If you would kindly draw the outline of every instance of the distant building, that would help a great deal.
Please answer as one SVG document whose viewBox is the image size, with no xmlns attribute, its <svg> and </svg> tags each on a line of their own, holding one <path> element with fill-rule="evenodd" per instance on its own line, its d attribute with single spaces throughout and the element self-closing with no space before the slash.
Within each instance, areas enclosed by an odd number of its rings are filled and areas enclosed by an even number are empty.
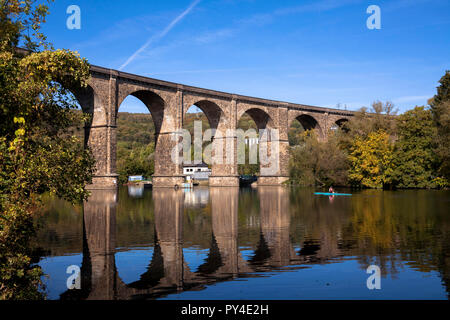
<svg viewBox="0 0 450 320">
<path fill-rule="evenodd" d="M 208 180 L 211 173 L 211 170 L 206 163 L 203 162 L 199 164 L 185 164 L 183 167 L 183 173 L 185 177 L 189 180 L 193 179 L 198 180 Z"/>
<path fill-rule="evenodd" d="M 138 176 L 138 175 L 134 176 L 129 176 L 128 179 L 129 182 L 138 181 L 143 181 L 144 179 L 145 178 L 141 175 Z"/>
<path fill-rule="evenodd" d="M 211 175 L 211 170 L 207 171 L 199 172 L 194 172 L 194 173 L 192 177 L 195 180 L 209 180 L 209 176 Z"/>
</svg>

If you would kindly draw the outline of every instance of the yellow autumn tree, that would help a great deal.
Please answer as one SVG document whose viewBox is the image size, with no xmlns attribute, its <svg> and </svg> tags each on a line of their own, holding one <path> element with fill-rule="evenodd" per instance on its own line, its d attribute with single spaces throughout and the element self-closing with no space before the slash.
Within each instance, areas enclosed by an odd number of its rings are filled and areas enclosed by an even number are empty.
<svg viewBox="0 0 450 320">
<path fill-rule="evenodd" d="M 349 157 L 350 165 L 349 176 L 349 180 L 352 185 L 367 188 L 382 188 L 390 183 L 390 178 L 392 175 L 392 169 L 391 165 L 393 153 L 393 144 L 390 142 L 388 133 L 382 130 L 370 133 L 366 138 L 356 137 L 351 146 Z"/>
</svg>

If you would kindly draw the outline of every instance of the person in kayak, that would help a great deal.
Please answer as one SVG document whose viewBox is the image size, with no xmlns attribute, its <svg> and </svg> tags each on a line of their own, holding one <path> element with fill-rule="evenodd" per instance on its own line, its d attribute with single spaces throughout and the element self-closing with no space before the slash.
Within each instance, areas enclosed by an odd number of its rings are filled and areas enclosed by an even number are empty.
<svg viewBox="0 0 450 320">
<path fill-rule="evenodd" d="M 329 193 L 335 193 L 335 191 L 332 186 L 330 186 L 329 191 Z"/>
</svg>

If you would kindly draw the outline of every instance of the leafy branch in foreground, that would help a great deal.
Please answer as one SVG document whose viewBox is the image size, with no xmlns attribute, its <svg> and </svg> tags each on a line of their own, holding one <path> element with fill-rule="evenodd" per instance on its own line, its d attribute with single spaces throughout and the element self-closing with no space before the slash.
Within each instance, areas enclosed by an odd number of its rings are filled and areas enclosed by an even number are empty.
<svg viewBox="0 0 450 320">
<path fill-rule="evenodd" d="M 70 134 L 70 129 L 81 124 L 88 119 L 79 112 L 72 111 L 79 106 L 69 90 L 86 87 L 89 76 L 89 66 L 86 60 L 80 58 L 78 54 L 66 50 L 38 51 L 50 47 L 45 38 L 39 31 L 48 11 L 47 7 L 34 1 L 16 1 L 10 0 L 0 2 L 0 191 L 0 299 L 38 299 L 43 297 L 40 287 L 42 271 L 33 263 L 30 239 L 34 234 L 33 217 L 39 213 L 42 195 L 49 192 L 72 202 L 83 200 L 88 196 L 85 186 L 91 179 L 94 168 L 94 160 L 89 150 L 85 149 L 79 138 Z M 30 51 L 24 54 L 15 47 L 21 43 Z"/>
</svg>

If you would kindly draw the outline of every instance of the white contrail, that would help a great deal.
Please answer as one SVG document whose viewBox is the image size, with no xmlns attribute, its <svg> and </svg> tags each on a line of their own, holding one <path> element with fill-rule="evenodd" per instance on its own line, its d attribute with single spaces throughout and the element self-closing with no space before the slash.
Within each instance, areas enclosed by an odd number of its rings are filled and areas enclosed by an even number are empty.
<svg viewBox="0 0 450 320">
<path fill-rule="evenodd" d="M 121 70 L 130 63 L 142 52 L 153 42 L 156 40 L 162 39 L 174 26 L 188 14 L 190 13 L 190 11 L 202 0 L 195 0 L 195 1 L 191 3 L 187 9 L 178 16 L 160 33 L 155 35 L 148 39 L 146 43 L 137 50 L 134 54 L 130 56 L 126 62 L 118 69 Z"/>
</svg>

